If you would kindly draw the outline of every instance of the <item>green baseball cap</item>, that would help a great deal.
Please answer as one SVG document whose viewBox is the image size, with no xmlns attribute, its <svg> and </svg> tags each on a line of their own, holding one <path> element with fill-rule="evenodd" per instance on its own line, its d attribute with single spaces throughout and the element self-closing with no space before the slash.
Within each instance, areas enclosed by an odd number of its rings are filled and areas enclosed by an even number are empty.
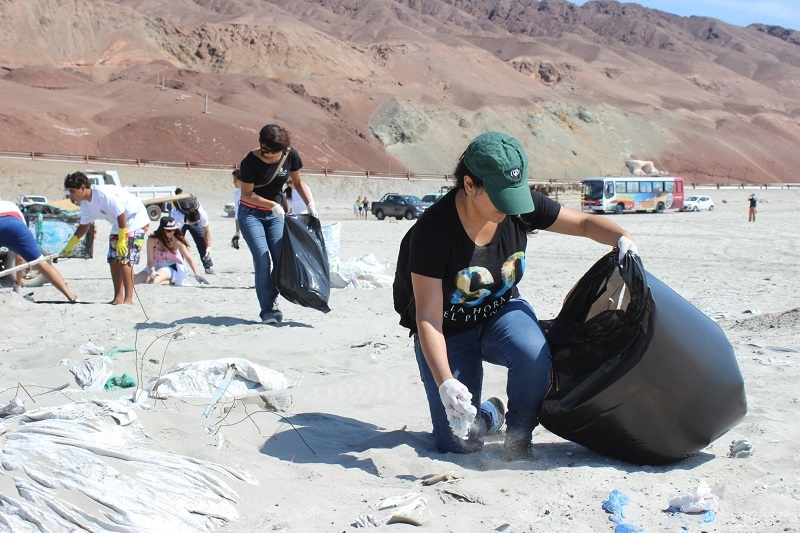
<svg viewBox="0 0 800 533">
<path fill-rule="evenodd" d="M 481 134 L 471 141 L 464 154 L 464 162 L 470 173 L 481 180 L 490 199 L 497 210 L 508 215 L 516 215 L 533 212 L 534 207 L 527 181 L 527 170 L 528 158 L 519 142 L 514 138 L 501 132 L 492 131 Z"/>
</svg>

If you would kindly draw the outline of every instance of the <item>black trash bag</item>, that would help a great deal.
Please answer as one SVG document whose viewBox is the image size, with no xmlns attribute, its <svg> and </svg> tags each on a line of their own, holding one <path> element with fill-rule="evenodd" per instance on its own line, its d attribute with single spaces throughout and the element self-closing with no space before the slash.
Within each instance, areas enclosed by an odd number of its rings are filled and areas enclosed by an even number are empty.
<svg viewBox="0 0 800 533">
<path fill-rule="evenodd" d="M 280 259 L 276 267 L 276 283 L 280 294 L 290 302 L 327 313 L 331 311 L 328 305 L 330 293 L 330 272 L 327 254 L 321 228 L 320 220 L 309 215 L 286 215 L 285 220 Z"/>
<path fill-rule="evenodd" d="M 731 345 L 717 324 L 652 275 L 646 273 L 639 257 L 629 253 L 618 267 L 616 250 L 602 258 L 581 278 L 566 297 L 562 310 L 554 320 L 542 322 L 553 359 L 553 382 L 538 414 L 541 424 L 551 432 L 599 453 L 637 464 L 658 465 L 672 463 L 693 455 L 732 428 L 743 418 L 747 410 L 744 382 Z"/>
</svg>

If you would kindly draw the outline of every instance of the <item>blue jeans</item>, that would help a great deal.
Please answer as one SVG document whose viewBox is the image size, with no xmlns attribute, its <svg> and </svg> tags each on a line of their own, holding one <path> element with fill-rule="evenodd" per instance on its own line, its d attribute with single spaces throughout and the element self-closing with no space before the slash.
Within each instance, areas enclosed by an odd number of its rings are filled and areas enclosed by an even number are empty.
<svg viewBox="0 0 800 533">
<path fill-rule="evenodd" d="M 279 263 L 284 227 L 284 220 L 273 215 L 271 210 L 265 210 L 255 209 L 240 203 L 238 214 L 238 219 L 241 233 L 251 252 L 253 259 L 255 271 L 255 286 L 260 308 L 260 318 L 264 318 L 265 314 L 271 311 L 278 294 L 277 286 L 274 277 L 274 270 L 270 267 Z"/>
<path fill-rule="evenodd" d="M 489 321 L 471 329 L 445 334 L 449 365 L 453 376 L 465 385 L 472 394 L 472 403 L 478 410 L 481 399 L 483 372 L 482 361 L 508 367 L 508 377 L 506 391 L 508 402 L 506 418 L 507 434 L 530 442 L 533 431 L 538 424 L 537 412 L 550 385 L 551 356 L 550 350 L 532 307 L 525 300 L 517 298 L 510 301 Z M 465 441 L 454 435 L 449 425 L 436 383 L 422 352 L 418 336 L 414 335 L 415 351 L 431 414 L 434 439 L 440 453 L 471 453 L 482 450 L 486 429 L 482 421 L 474 425 Z"/>
<path fill-rule="evenodd" d="M 184 236 L 190 233 L 199 253 L 204 269 L 213 268 L 213 260 L 205 258 L 207 249 L 207 243 L 205 238 L 205 234 L 202 227 L 199 226 L 199 222 L 195 224 L 184 224 L 181 230 Z"/>
</svg>

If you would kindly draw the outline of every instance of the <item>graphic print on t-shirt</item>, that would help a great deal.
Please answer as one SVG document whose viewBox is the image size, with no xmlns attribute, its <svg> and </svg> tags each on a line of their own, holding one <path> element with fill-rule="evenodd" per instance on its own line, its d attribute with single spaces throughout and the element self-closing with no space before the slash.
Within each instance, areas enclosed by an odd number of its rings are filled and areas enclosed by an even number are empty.
<svg viewBox="0 0 800 533">
<path fill-rule="evenodd" d="M 489 269 L 483 266 L 473 266 L 463 269 L 457 273 L 454 282 L 455 289 L 451 294 L 449 301 L 451 305 L 449 309 L 445 309 L 444 316 L 445 321 L 464 323 L 483 321 L 496 313 L 507 301 L 512 296 L 509 292 L 523 275 L 525 267 L 525 251 L 517 251 L 507 258 L 500 267 L 500 279 L 496 280 Z"/>
</svg>

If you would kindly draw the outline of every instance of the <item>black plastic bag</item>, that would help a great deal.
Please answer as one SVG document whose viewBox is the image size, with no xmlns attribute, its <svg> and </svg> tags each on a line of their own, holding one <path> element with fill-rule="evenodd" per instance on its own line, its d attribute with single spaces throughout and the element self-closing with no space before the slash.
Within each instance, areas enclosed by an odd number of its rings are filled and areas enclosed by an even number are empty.
<svg viewBox="0 0 800 533">
<path fill-rule="evenodd" d="M 553 433 L 602 454 L 637 464 L 668 464 L 690 456 L 705 447 L 737 424 L 747 412 L 744 382 L 731 345 L 717 324 L 645 270 L 638 255 L 627 254 L 620 269 L 616 250 L 600 259 L 570 291 L 558 316 L 542 323 L 553 358 L 553 382 L 538 414 L 541 424 Z"/>
<path fill-rule="evenodd" d="M 280 294 L 290 302 L 327 313 L 331 311 L 328 305 L 330 293 L 330 273 L 328 259 L 319 219 L 306 215 L 286 215 L 285 220 L 280 259 L 276 267 L 276 283 Z"/>
</svg>

